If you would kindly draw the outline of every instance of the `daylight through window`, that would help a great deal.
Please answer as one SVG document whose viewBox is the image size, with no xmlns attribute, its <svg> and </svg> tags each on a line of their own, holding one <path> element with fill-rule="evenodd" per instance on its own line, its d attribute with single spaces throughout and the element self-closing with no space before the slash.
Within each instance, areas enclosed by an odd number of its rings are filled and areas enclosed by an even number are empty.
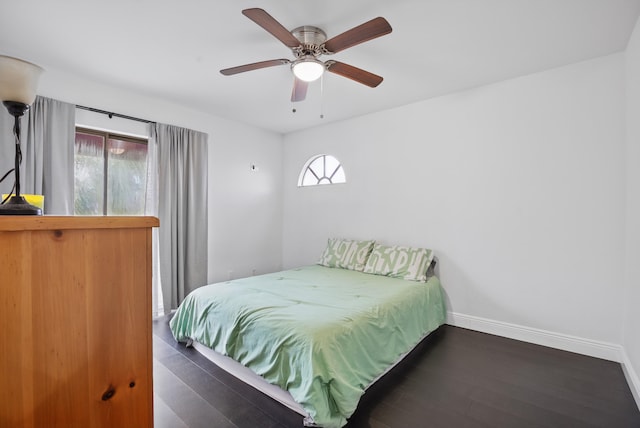
<svg viewBox="0 0 640 428">
<path fill-rule="evenodd" d="M 140 139 L 93 130 L 77 128 L 75 144 L 75 184 L 74 199 L 76 215 L 144 215 L 146 173 L 147 141 Z"/>
<path fill-rule="evenodd" d="M 312 186 L 326 184 L 346 183 L 346 177 L 341 164 L 336 158 L 330 155 L 323 154 L 315 156 L 308 160 L 301 172 L 298 185 L 301 186 Z"/>
</svg>

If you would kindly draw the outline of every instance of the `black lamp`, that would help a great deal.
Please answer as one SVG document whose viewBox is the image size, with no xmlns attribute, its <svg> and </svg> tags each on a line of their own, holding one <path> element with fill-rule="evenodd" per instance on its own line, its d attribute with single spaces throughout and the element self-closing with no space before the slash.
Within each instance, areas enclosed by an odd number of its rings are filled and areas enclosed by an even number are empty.
<svg viewBox="0 0 640 428">
<path fill-rule="evenodd" d="M 43 69 L 37 65 L 15 58 L 0 55 L 0 100 L 14 118 L 15 154 L 15 193 L 4 203 L 0 205 L 0 215 L 42 215 L 42 211 L 39 207 L 29 204 L 20 193 L 20 163 L 22 158 L 20 140 L 20 119 L 29 108 L 35 99 L 37 82 Z"/>
</svg>

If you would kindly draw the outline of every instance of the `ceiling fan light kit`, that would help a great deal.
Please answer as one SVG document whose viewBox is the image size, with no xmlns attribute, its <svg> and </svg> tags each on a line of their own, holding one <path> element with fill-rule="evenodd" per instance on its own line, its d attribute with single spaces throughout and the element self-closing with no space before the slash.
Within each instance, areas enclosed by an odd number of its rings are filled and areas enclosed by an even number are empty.
<svg viewBox="0 0 640 428">
<path fill-rule="evenodd" d="M 325 70 L 350 79 L 370 87 L 376 87 L 383 81 L 382 77 L 350 65 L 338 61 L 330 60 L 324 62 L 318 59 L 321 55 L 331 55 L 356 45 L 390 33 L 392 29 L 389 23 L 382 17 L 375 18 L 336 36 L 328 40 L 324 31 L 314 26 L 302 26 L 289 31 L 263 9 L 258 8 L 244 9 L 242 13 L 275 37 L 292 50 L 295 60 L 281 59 L 263 61 L 220 70 L 221 74 L 227 76 L 253 70 L 285 64 L 291 64 L 291 69 L 294 75 L 294 84 L 291 97 L 292 103 L 304 100 L 306 96 L 307 84 L 319 79 L 323 74 Z"/>
<path fill-rule="evenodd" d="M 312 82 L 320 78 L 324 72 L 325 68 L 324 63 L 311 56 L 307 57 L 296 60 L 292 63 L 292 70 L 295 77 L 303 81 L 308 82 Z"/>
</svg>

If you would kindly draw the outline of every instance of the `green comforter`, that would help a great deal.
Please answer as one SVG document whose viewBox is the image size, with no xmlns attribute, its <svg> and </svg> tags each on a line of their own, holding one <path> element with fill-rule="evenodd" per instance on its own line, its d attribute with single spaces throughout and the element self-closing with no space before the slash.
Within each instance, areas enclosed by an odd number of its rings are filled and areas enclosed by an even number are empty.
<svg viewBox="0 0 640 428">
<path fill-rule="evenodd" d="M 355 410 L 365 388 L 425 336 L 445 322 L 445 305 L 439 281 L 435 276 L 423 283 L 319 266 L 308 266 L 296 269 L 204 286 L 187 296 L 170 322 L 171 331 L 178 342 L 193 339 L 243 364 L 268 381 L 288 391 L 307 412 L 314 423 L 327 428 L 341 427 Z"/>
</svg>

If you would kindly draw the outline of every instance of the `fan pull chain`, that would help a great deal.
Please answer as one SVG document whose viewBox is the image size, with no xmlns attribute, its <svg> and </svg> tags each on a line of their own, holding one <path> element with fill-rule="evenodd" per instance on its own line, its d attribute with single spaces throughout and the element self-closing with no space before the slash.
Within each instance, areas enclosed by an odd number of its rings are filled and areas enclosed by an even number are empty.
<svg viewBox="0 0 640 428">
<path fill-rule="evenodd" d="M 323 111 L 324 97 L 324 73 L 322 74 L 320 78 L 321 96 L 320 114 L 320 118 L 323 119 L 324 117 Z"/>
</svg>

